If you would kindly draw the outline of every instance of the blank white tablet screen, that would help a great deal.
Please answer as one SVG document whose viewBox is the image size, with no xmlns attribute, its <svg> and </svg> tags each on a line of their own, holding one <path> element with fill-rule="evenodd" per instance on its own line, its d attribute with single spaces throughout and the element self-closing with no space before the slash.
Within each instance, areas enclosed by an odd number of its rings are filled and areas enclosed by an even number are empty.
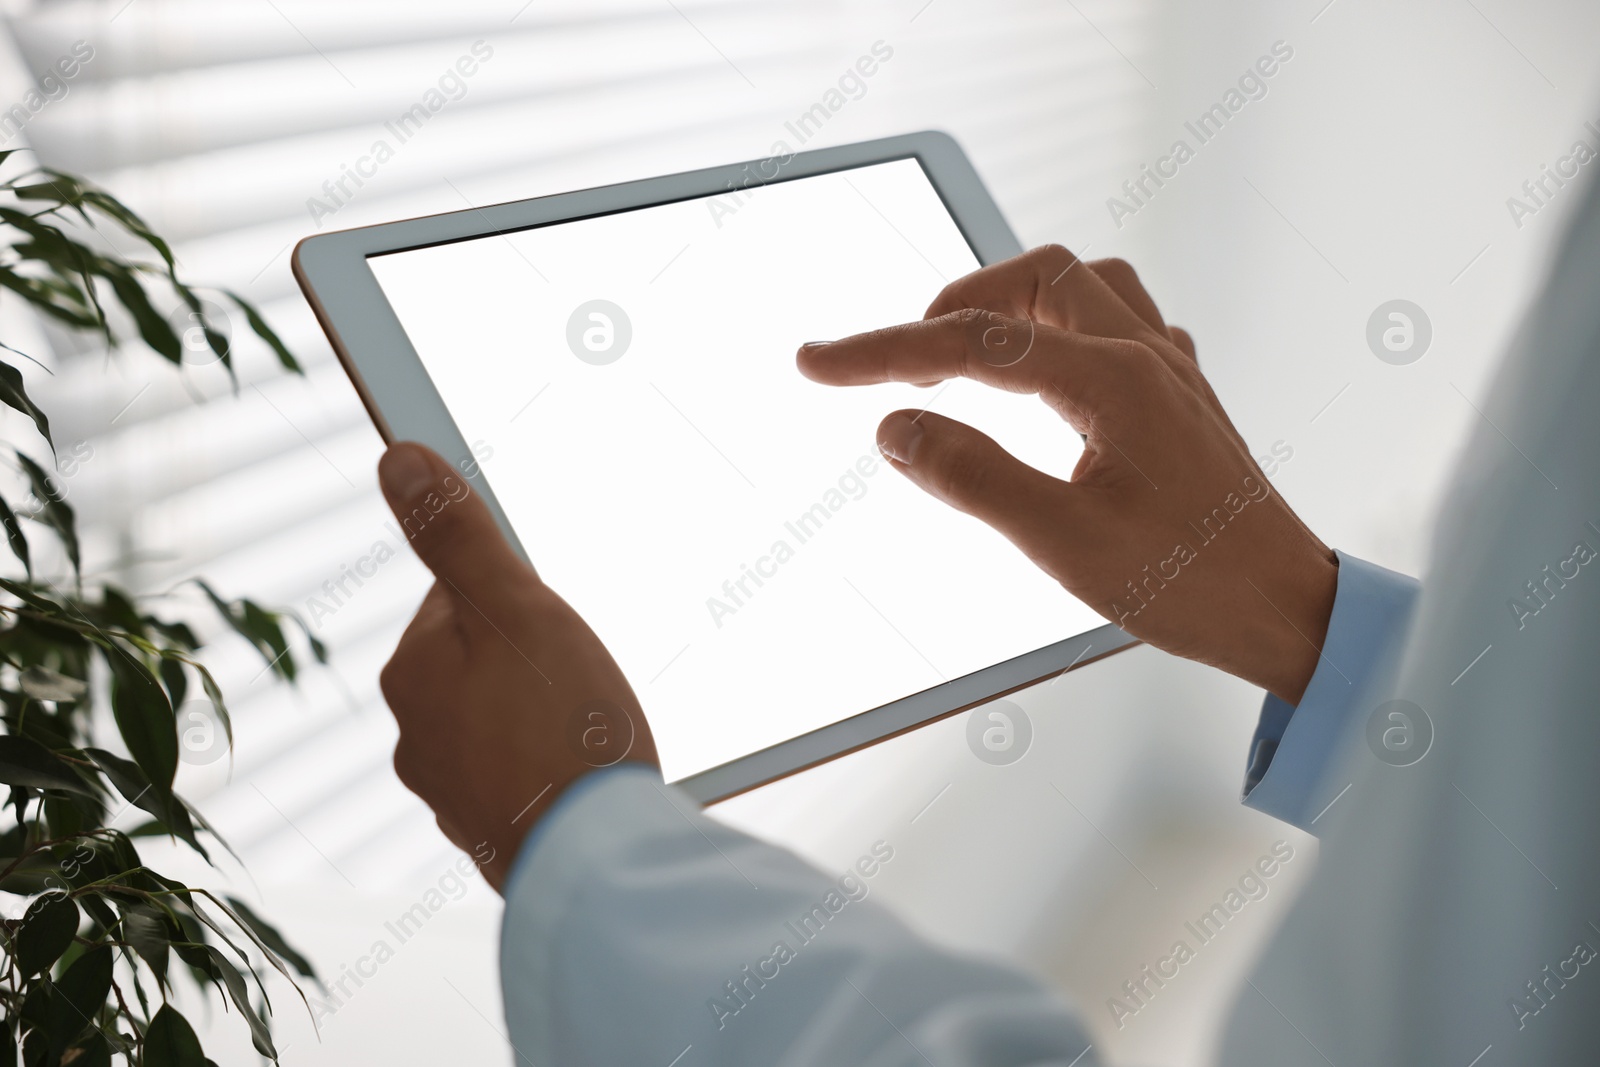
<svg viewBox="0 0 1600 1067">
<path fill-rule="evenodd" d="M 1078 436 L 1033 397 L 1004 394 L 961 379 L 929 390 L 894 384 L 841 390 L 809 382 L 794 367 L 798 345 L 919 318 L 942 287 L 980 265 L 917 160 L 908 158 L 753 188 L 737 195 L 693 199 L 369 258 L 371 268 L 465 440 L 486 455 L 484 474 L 540 574 L 586 618 L 627 674 L 649 719 L 667 780 L 675 780 L 1090 629 L 1101 621 L 995 532 L 926 495 L 876 456 L 875 426 L 892 409 L 926 407 L 981 427 L 1026 461 L 1066 478 L 1082 450 Z"/>
</svg>

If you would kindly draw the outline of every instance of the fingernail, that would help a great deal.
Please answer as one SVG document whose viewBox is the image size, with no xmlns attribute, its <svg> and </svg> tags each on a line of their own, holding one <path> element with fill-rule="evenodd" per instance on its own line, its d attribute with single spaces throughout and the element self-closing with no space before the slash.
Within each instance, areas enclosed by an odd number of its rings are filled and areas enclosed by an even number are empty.
<svg viewBox="0 0 1600 1067">
<path fill-rule="evenodd" d="M 913 464 L 917 448 L 923 436 L 923 429 L 915 420 L 900 414 L 888 416 L 880 427 L 878 445 L 883 454 L 903 464 Z"/>
<path fill-rule="evenodd" d="M 829 340 L 816 340 L 806 342 L 801 345 L 801 350 L 809 349 L 813 349 L 829 345 L 835 342 Z"/>
<path fill-rule="evenodd" d="M 410 501 L 424 494 L 433 478 L 433 471 L 423 452 L 414 445 L 401 444 L 388 449 L 379 461 L 379 481 L 386 495 L 393 500 Z"/>
</svg>

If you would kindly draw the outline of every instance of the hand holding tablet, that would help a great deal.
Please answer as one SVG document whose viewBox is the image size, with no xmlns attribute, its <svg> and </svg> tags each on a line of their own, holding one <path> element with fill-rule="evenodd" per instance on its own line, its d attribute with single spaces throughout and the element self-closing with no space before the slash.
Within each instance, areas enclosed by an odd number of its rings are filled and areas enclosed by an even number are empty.
<svg viewBox="0 0 1600 1067">
<path fill-rule="evenodd" d="M 1186 352 L 1131 274 L 1116 264 L 1082 265 L 1057 248 L 999 264 L 1020 250 L 959 149 L 942 135 L 925 134 L 788 156 L 749 187 L 750 166 L 724 168 L 308 238 L 295 252 L 296 274 L 386 440 L 419 440 L 461 471 L 508 541 L 599 635 L 593 647 L 628 682 L 627 697 L 596 692 L 550 722 L 585 737 L 585 707 L 611 726 L 641 704 L 664 775 L 701 800 L 718 799 L 1126 648 L 1133 638 L 1098 617 L 1116 617 L 1163 647 L 1221 664 L 1288 695 L 1301 659 L 1282 637 L 1319 593 L 1290 581 L 1298 560 L 1332 558 L 1270 491 Z M 1224 611 L 1273 661 L 1249 661 L 1220 625 L 1194 626 L 1204 611 Z M 797 371 L 791 352 L 804 337 L 844 337 L 917 317 L 940 291 L 927 320 L 807 350 Z M 886 470 L 872 428 L 896 405 L 909 410 L 883 427 L 886 446 L 910 481 Z M 1254 591 L 1235 577 L 1242 559 L 1267 562 Z M 428 659 L 424 642 L 408 642 L 407 656 Z M 522 655 L 539 672 L 568 668 Z"/>
<path fill-rule="evenodd" d="M 1061 585 L 1131 634 L 1168 652 L 1217 666 L 1296 704 L 1317 663 L 1336 584 L 1336 559 L 1275 492 L 1200 372 L 1188 333 L 1168 327 L 1131 267 L 1119 259 L 1085 263 L 1060 246 L 1044 246 L 950 284 L 931 305 L 924 320 L 799 349 L 799 368 L 813 380 L 841 387 L 903 382 L 929 386 L 963 376 L 997 389 L 1034 395 L 1087 439 L 1070 481 L 1051 476 L 1017 459 L 979 429 L 931 412 L 907 409 L 888 415 L 879 428 L 879 444 L 897 468 L 932 495 L 996 528 Z"/>
<path fill-rule="evenodd" d="M 457 472 L 439 456 L 412 442 L 391 447 L 380 462 L 380 485 L 396 518 L 407 526 L 412 546 L 437 579 L 380 676 L 381 688 L 401 730 L 393 761 L 398 778 L 434 810 L 441 830 L 459 848 L 474 855 L 487 880 L 499 889 L 526 833 L 565 789 L 589 771 L 628 760 L 657 763 L 653 740 L 627 679 L 585 621 L 522 560 L 505 540 L 480 494 L 460 493 Z"/>
</svg>

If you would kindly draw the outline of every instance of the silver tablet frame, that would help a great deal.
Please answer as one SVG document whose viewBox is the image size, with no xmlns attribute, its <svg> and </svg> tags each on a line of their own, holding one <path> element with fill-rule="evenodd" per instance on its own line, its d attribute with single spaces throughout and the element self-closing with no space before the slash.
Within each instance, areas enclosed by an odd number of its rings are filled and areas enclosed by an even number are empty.
<svg viewBox="0 0 1600 1067">
<path fill-rule="evenodd" d="M 369 256 L 482 237 L 742 189 L 907 158 L 917 159 L 981 263 L 992 264 L 1020 253 L 1023 249 L 958 143 L 944 132 L 927 131 L 619 184 L 310 236 L 299 242 L 291 258 L 295 277 L 386 444 L 409 439 L 428 445 L 461 470 L 473 472 L 467 480 L 482 495 L 510 542 L 524 558 L 528 556 L 366 262 Z M 867 711 L 678 781 L 677 785 L 705 804 L 724 799 L 1085 665 L 1138 642 L 1113 625 L 1105 625 Z"/>
</svg>

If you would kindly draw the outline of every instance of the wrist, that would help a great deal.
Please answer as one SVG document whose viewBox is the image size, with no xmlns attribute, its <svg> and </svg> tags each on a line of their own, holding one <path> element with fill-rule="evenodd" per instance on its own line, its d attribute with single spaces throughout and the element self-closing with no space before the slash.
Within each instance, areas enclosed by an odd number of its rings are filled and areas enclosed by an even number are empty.
<svg viewBox="0 0 1600 1067">
<path fill-rule="evenodd" d="M 493 858 L 482 864 L 485 879 L 503 896 L 509 895 L 511 883 L 519 870 L 525 866 L 545 830 L 549 819 L 557 815 L 559 809 L 599 783 L 626 770 L 646 769 L 659 774 L 653 759 L 631 757 L 605 767 L 589 768 L 562 783 L 550 785 L 489 843 L 495 848 Z"/>
<path fill-rule="evenodd" d="M 1293 707 L 1299 703 L 1319 665 L 1338 586 L 1338 555 L 1317 542 L 1314 550 L 1294 566 L 1275 574 L 1252 575 L 1253 594 L 1260 603 L 1253 634 L 1247 634 L 1240 662 L 1230 672 L 1261 687 Z"/>
</svg>

